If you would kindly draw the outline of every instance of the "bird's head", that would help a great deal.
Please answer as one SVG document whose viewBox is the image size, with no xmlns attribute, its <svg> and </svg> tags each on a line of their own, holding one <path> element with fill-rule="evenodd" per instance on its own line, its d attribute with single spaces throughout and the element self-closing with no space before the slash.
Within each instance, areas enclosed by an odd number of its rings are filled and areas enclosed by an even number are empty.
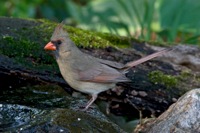
<svg viewBox="0 0 200 133">
<path fill-rule="evenodd" d="M 48 42 L 44 48 L 46 50 L 55 51 L 53 52 L 57 55 L 59 55 L 65 52 L 71 51 L 73 47 L 76 47 L 72 41 L 70 39 L 66 30 L 64 30 L 63 25 L 62 23 L 58 25 L 55 29 L 51 38 L 51 41 L 49 43 Z"/>
</svg>

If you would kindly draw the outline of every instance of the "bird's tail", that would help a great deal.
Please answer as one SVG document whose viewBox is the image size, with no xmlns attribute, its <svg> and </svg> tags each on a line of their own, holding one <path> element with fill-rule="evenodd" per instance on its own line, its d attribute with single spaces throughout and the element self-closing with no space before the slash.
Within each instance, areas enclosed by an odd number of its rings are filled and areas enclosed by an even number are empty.
<svg viewBox="0 0 200 133">
<path fill-rule="evenodd" d="M 127 69 L 135 66 L 147 61 L 154 58 L 164 54 L 172 50 L 172 48 L 166 48 L 168 49 L 164 49 L 155 53 L 152 54 L 142 58 L 135 61 L 130 62 L 126 64 L 125 63 L 125 68 L 127 68 Z"/>
</svg>

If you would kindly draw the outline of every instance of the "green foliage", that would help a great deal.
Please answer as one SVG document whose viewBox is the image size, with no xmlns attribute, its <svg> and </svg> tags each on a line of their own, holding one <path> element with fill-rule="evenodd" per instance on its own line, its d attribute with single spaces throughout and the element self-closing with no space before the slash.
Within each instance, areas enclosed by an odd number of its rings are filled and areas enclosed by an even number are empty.
<svg viewBox="0 0 200 133">
<path fill-rule="evenodd" d="M 181 40 L 184 43 L 199 43 L 198 39 L 200 34 L 200 17 L 199 19 L 200 1 L 198 0 L 175 0 L 177 1 L 171 0 L 162 0 L 162 3 L 161 1 L 159 11 L 160 15 L 160 22 L 161 30 L 164 31 L 165 29 L 166 36 L 168 41 L 174 41 L 177 39 Z"/>
<path fill-rule="evenodd" d="M 167 88 L 174 87 L 177 85 L 178 81 L 176 77 L 174 76 L 169 75 L 162 73 L 164 72 L 158 71 L 154 71 L 150 73 L 149 72 L 148 78 L 149 76 L 149 80 L 155 84 L 161 84 L 167 87 Z"/>
<path fill-rule="evenodd" d="M 23 0 L 11 0 L 7 1 L 3 0 L 0 3 L 0 15 L 8 16 L 41 18 L 42 17 L 61 22 L 62 20 L 66 19 L 66 23 L 73 26 L 80 27 L 84 29 L 95 30 L 102 32 L 106 32 L 138 38 L 144 40 L 148 40 L 168 42 L 177 42 L 186 43 L 199 44 L 200 28 L 200 17 L 199 19 L 200 1 L 198 0 L 140 0 L 94 0 L 96 1 L 88 0 L 55 0 L 57 1 L 51 0 L 37 0 L 33 1 Z"/>
<path fill-rule="evenodd" d="M 118 6 L 122 8 L 122 10 L 130 22 L 127 22 L 133 25 L 132 26 L 134 29 L 133 33 L 134 31 L 135 33 L 137 29 L 140 29 L 140 34 L 139 32 L 141 38 L 150 39 L 151 32 L 152 30 L 151 26 L 153 17 L 155 0 L 146 0 L 134 1 L 130 0 L 126 1 L 120 0 L 115 1 L 117 2 Z M 118 9 L 115 9 L 116 14 L 118 14 L 118 16 L 122 16 L 120 12 L 118 12 Z M 122 19 L 123 23 L 126 23 L 126 19 Z M 127 34 L 131 35 L 131 32 Z M 142 6 L 139 6 L 140 5 Z"/>
</svg>

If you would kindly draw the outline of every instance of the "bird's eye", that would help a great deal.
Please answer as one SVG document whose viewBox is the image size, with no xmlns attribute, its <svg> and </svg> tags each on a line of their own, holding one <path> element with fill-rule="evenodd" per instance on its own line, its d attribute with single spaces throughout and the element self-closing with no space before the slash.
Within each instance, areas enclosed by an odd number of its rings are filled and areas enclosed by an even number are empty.
<svg viewBox="0 0 200 133">
<path fill-rule="evenodd" d="M 60 40 L 58 40 L 57 43 L 59 45 L 63 42 Z"/>
</svg>

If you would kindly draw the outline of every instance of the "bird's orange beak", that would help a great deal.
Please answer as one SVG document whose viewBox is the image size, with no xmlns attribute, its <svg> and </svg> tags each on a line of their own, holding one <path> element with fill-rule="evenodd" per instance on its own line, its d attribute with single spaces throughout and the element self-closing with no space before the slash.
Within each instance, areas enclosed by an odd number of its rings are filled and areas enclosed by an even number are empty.
<svg viewBox="0 0 200 133">
<path fill-rule="evenodd" d="M 52 51 L 56 50 L 56 46 L 51 42 L 47 43 L 49 44 L 45 44 L 47 45 L 43 48 L 46 50 L 51 50 Z"/>
</svg>

